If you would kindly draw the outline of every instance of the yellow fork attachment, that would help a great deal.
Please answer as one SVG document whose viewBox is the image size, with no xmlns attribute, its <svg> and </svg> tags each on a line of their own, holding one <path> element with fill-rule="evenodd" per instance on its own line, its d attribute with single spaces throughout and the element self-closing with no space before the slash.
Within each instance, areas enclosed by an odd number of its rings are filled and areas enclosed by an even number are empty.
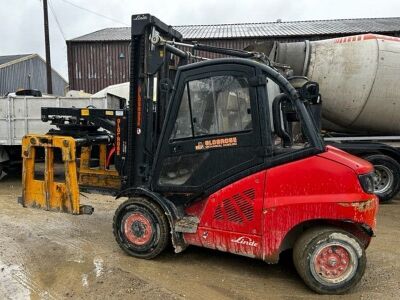
<svg viewBox="0 0 400 300">
<path fill-rule="evenodd" d="M 57 211 L 75 214 L 86 213 L 91 213 L 90 208 L 84 206 L 80 208 L 78 179 L 77 181 L 76 152 L 76 145 L 75 141 L 72 137 L 44 135 L 28 135 L 23 138 L 22 143 L 23 172 L 22 179 L 23 190 L 20 202 L 25 207 L 33 207 L 40 208 L 51 211 Z M 54 149 L 61 149 L 62 161 L 64 165 L 64 182 L 58 182 L 55 180 L 54 163 Z M 44 148 L 44 167 L 43 176 L 39 176 L 35 171 L 39 167 L 36 161 L 39 147 Z"/>
<path fill-rule="evenodd" d="M 102 144 L 98 145 L 98 152 L 92 150 L 93 146 L 81 146 L 80 165 L 78 170 L 76 159 L 77 144 L 74 138 L 66 136 L 44 135 L 28 135 L 23 138 L 22 143 L 23 172 L 22 181 L 23 189 L 22 196 L 19 201 L 24 207 L 31 207 L 40 208 L 51 211 L 57 211 L 75 214 L 91 214 L 93 211 L 93 207 L 86 205 L 80 205 L 80 188 L 85 191 L 106 194 L 114 194 L 120 190 L 120 177 L 117 171 L 106 167 L 107 153 L 107 144 Z M 91 168 L 92 152 L 98 155 L 98 166 Z M 62 161 L 62 165 L 54 163 L 56 158 Z M 56 150 L 61 154 L 60 157 L 55 157 Z M 37 157 L 44 152 L 44 165 L 42 157 Z M 40 159 L 42 159 L 42 163 L 39 163 Z M 39 172 L 41 166 L 42 172 Z"/>
</svg>

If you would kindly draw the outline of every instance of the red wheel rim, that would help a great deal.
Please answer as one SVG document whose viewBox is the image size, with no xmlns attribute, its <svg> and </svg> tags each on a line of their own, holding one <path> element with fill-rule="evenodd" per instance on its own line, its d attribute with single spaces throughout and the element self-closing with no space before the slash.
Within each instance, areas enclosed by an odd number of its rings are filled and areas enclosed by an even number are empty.
<svg viewBox="0 0 400 300">
<path fill-rule="evenodd" d="M 135 212 L 126 217 L 123 225 L 124 229 L 124 233 L 129 242 L 136 245 L 141 246 L 149 243 L 153 235 L 153 231 L 150 220 L 140 212 Z"/>
<path fill-rule="evenodd" d="M 344 247 L 339 245 L 331 245 L 321 248 L 314 258 L 314 268 L 316 273 L 320 276 L 326 280 L 335 282 L 337 281 L 341 281 L 347 277 L 353 267 L 351 255 L 348 250 Z"/>
</svg>

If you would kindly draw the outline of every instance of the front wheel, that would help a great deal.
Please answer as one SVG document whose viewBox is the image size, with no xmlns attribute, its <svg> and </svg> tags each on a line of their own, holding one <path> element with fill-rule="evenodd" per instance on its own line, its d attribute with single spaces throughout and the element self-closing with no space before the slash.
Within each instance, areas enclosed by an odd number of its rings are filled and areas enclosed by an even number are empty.
<svg viewBox="0 0 400 300">
<path fill-rule="evenodd" d="M 117 242 L 122 249 L 128 254 L 135 257 L 147 259 L 153 258 L 160 254 L 166 247 L 168 243 L 169 233 L 169 228 L 168 221 L 165 214 L 161 208 L 153 202 L 145 198 L 131 198 L 121 204 L 115 212 L 113 223 L 113 231 Z"/>
<path fill-rule="evenodd" d="M 314 291 L 321 294 L 343 294 L 355 286 L 361 279 L 365 271 L 366 265 L 366 257 L 364 248 L 358 239 L 351 234 L 343 230 L 332 227 L 320 227 L 307 230 L 297 241 L 293 250 L 293 258 L 294 264 L 298 273 L 305 283 Z"/>
</svg>

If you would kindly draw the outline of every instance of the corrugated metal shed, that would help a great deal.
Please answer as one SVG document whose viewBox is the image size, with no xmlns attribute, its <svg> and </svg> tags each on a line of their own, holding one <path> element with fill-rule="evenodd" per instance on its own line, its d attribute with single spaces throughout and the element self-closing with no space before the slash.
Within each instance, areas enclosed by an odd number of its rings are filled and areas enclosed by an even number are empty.
<svg viewBox="0 0 400 300">
<path fill-rule="evenodd" d="M 10 92 L 14 92 L 19 89 L 36 89 L 42 91 L 43 93 L 47 93 L 46 75 L 46 67 L 45 62 L 38 54 L 27 54 L 23 55 L 16 55 L 0 56 L 0 96 L 4 95 Z M 52 70 L 52 74 L 53 94 L 61 96 L 65 95 L 68 84 L 66 80 L 59 75 L 56 71 Z"/>
<path fill-rule="evenodd" d="M 110 85 L 129 81 L 130 41 L 114 42 L 85 42 L 73 43 L 67 42 L 67 52 L 70 89 L 77 90 L 83 90 L 89 93 L 95 93 Z"/>
<path fill-rule="evenodd" d="M 370 32 L 381 33 L 400 31 L 400 17 L 392 18 L 381 18 L 347 19 L 324 20 L 304 21 L 273 22 L 253 23 L 229 24 L 207 25 L 188 25 L 176 26 L 173 28 L 182 33 L 184 40 L 205 39 L 249 38 L 262 37 L 280 37 L 303 36 L 366 33 Z M 87 41 L 123 41 L 130 40 L 130 27 L 122 27 L 120 28 L 107 28 L 70 40 L 74 42 Z"/>
<path fill-rule="evenodd" d="M 361 19 L 332 20 L 273 22 L 211 25 L 195 25 L 175 26 L 174 28 L 182 33 L 184 40 L 190 42 L 198 41 L 200 43 L 221 47 L 237 49 L 243 49 L 255 43 L 268 41 L 292 42 L 306 40 L 316 40 L 370 32 L 396 36 L 400 36 L 400 17 L 394 18 L 383 18 Z M 94 93 L 110 85 L 129 81 L 130 37 L 130 27 L 124 27 L 120 28 L 107 28 L 67 41 L 68 55 L 68 72 L 71 89 L 82 90 L 90 93 Z M 221 55 L 196 51 L 197 55 L 211 58 L 220 57 Z"/>
</svg>

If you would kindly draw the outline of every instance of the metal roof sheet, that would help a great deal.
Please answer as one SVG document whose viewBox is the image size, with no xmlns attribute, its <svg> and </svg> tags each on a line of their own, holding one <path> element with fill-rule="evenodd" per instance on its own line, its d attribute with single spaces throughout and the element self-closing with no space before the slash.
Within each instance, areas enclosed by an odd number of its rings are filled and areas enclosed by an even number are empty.
<svg viewBox="0 0 400 300">
<path fill-rule="evenodd" d="M 130 35 L 131 33 L 130 27 L 117 27 L 113 28 L 107 28 L 96 31 L 73 39 L 70 41 L 126 41 L 131 39 Z"/>
<path fill-rule="evenodd" d="M 10 63 L 21 59 L 22 58 L 28 57 L 32 55 L 33 54 L 24 54 L 20 55 L 12 55 L 0 56 L 0 67 L 5 64 L 9 64 Z"/>
<path fill-rule="evenodd" d="M 276 37 L 318 35 L 349 34 L 374 32 L 372 33 L 393 32 L 400 32 L 400 17 L 393 17 L 390 18 L 343 19 L 303 21 L 273 22 L 251 23 L 230 24 L 208 25 L 186 25 L 174 26 L 174 28 L 181 33 L 186 40 L 205 39 L 247 38 L 262 37 Z M 69 41 L 77 42 L 82 41 L 125 41 L 130 40 L 130 27 L 120 27 L 118 28 L 107 28 L 75 38 Z"/>
</svg>

